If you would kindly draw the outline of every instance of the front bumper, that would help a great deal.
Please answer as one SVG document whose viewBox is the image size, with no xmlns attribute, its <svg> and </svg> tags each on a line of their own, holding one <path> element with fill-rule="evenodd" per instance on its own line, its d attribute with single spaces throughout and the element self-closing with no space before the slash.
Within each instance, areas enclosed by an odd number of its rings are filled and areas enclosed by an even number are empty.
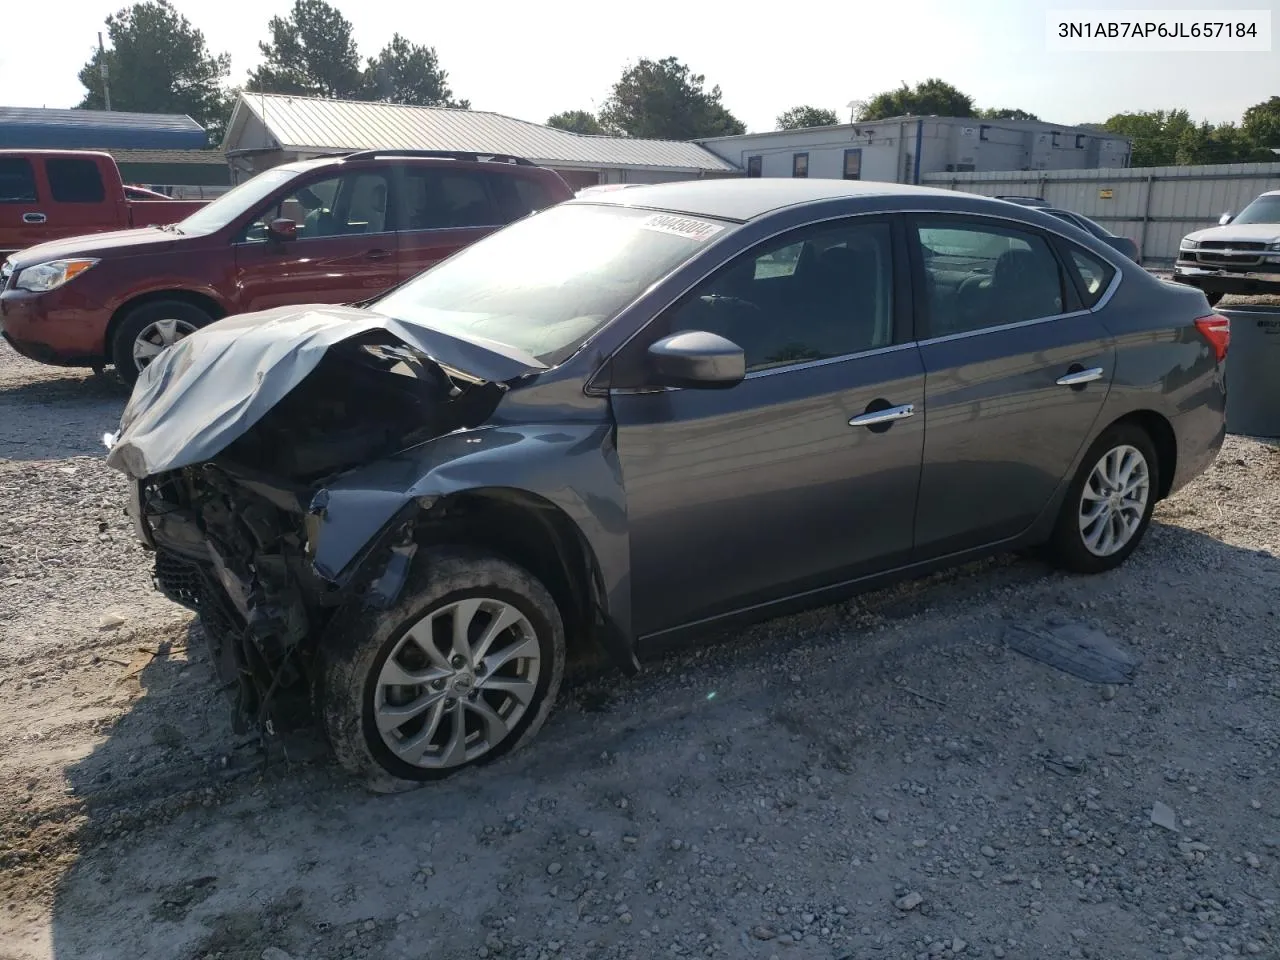
<svg viewBox="0 0 1280 960">
<path fill-rule="evenodd" d="M 65 366 L 91 366 L 106 362 L 104 345 L 106 328 L 110 318 L 110 310 L 88 303 L 76 290 L 58 289 L 39 294 L 17 289 L 5 290 L 0 296 L 0 334 L 17 352 L 30 359 L 47 364 Z"/>
<path fill-rule="evenodd" d="M 1280 288 L 1280 264 L 1273 270 L 1252 269 L 1247 271 L 1227 268 L 1209 267 L 1179 263 L 1175 265 L 1173 279 L 1178 282 L 1194 286 L 1206 291 L 1230 294 L 1243 294 Z"/>
</svg>

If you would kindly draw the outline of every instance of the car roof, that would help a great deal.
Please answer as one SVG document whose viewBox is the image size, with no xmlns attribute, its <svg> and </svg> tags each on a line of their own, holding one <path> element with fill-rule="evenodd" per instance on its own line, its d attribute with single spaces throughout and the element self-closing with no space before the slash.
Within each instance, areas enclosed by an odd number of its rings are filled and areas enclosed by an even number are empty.
<svg viewBox="0 0 1280 960">
<path fill-rule="evenodd" d="M 967 197 L 992 203 L 998 202 L 949 190 L 870 181 L 850 181 L 831 179 L 749 178 L 725 178 L 674 182 L 599 193 L 566 202 L 638 207 L 739 222 L 745 222 L 785 207 L 830 200 L 899 197 L 905 200 L 927 197 Z"/>
</svg>

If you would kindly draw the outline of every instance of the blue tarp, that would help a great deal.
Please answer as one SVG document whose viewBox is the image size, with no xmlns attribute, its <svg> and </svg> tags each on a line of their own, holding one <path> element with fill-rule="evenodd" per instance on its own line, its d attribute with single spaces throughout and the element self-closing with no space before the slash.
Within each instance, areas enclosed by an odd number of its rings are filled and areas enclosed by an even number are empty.
<svg viewBox="0 0 1280 960">
<path fill-rule="evenodd" d="M 114 111 L 0 107 L 0 149 L 119 149 L 160 150 L 205 149 L 209 145 L 206 130 L 186 115 L 133 113 Z"/>
</svg>

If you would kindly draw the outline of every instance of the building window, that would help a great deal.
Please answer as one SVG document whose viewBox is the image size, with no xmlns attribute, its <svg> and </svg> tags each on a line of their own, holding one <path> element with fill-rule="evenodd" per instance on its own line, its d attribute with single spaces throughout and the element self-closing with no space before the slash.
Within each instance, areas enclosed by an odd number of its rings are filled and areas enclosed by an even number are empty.
<svg viewBox="0 0 1280 960">
<path fill-rule="evenodd" d="M 1075 145 L 1076 149 L 1084 149 L 1085 145 L 1085 134 L 1077 134 L 1075 138 Z"/>
<path fill-rule="evenodd" d="M 793 165 L 792 176 L 796 178 L 807 178 L 808 174 L 808 161 L 809 157 L 808 153 L 797 153 L 793 155 Z"/>
<path fill-rule="evenodd" d="M 861 162 L 862 148 L 854 148 L 844 150 L 844 156 L 843 179 L 848 180 L 859 180 L 861 177 Z"/>
<path fill-rule="evenodd" d="M 990 125 L 983 124 L 979 128 L 979 140 L 985 141 L 989 139 L 988 134 L 988 130 L 990 129 Z"/>
<path fill-rule="evenodd" d="M 762 176 L 762 156 L 750 156 L 747 161 L 747 176 L 757 178 Z"/>
<path fill-rule="evenodd" d="M 1053 131 L 1051 135 L 1052 140 L 1051 146 L 1055 148 L 1059 146 L 1059 135 L 1060 135 L 1058 131 Z"/>
</svg>

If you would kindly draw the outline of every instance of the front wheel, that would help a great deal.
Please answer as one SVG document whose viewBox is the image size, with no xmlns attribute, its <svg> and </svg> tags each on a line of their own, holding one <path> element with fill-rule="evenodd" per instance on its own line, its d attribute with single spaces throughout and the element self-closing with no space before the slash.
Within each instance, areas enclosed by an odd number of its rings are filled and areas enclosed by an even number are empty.
<svg viewBox="0 0 1280 960">
<path fill-rule="evenodd" d="M 481 550 L 439 548 L 421 552 L 400 600 L 389 611 L 354 610 L 337 620 L 322 641 L 321 667 L 316 706 L 339 764 L 376 792 L 393 792 L 450 775 L 465 767 L 491 761 L 527 742 L 545 722 L 558 693 L 565 665 L 565 635 L 559 611 L 545 587 L 524 569 Z"/>
<path fill-rule="evenodd" d="M 1090 447 L 1066 495 L 1048 550 L 1049 558 L 1060 567 L 1078 573 L 1100 573 L 1117 567 L 1135 550 L 1148 528 L 1159 488 L 1158 461 L 1153 444 L 1145 431 L 1133 424 L 1119 424 L 1107 429 Z"/>
<path fill-rule="evenodd" d="M 214 319 L 210 314 L 193 304 L 179 300 L 157 300 L 135 307 L 123 319 L 115 331 L 111 346 L 112 358 L 118 376 L 128 385 L 132 385 L 145 367 L 151 363 L 163 350 L 208 324 Z"/>
</svg>

